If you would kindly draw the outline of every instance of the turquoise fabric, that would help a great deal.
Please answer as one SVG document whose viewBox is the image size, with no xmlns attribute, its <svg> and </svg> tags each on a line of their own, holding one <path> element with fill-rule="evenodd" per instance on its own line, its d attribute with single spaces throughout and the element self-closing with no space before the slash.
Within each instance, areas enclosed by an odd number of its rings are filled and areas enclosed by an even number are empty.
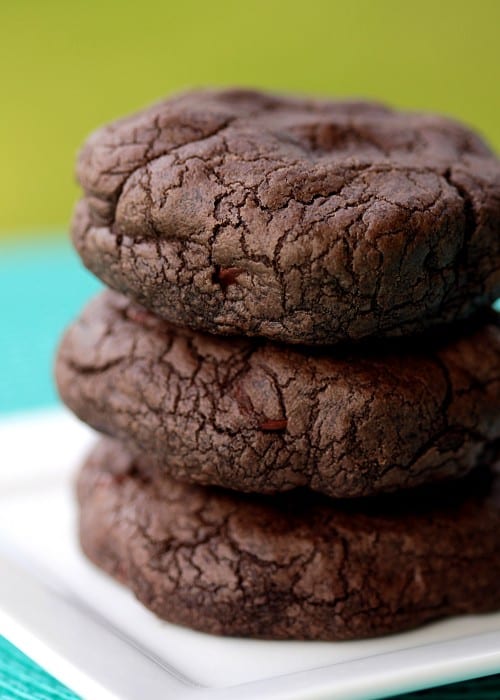
<svg viewBox="0 0 500 700">
<path fill-rule="evenodd" d="M 51 371 L 55 348 L 63 328 L 79 311 L 84 302 L 102 286 L 82 268 L 66 239 L 52 238 L 41 242 L 39 237 L 35 240 L 17 246 L 15 241 L 0 246 L 0 413 L 53 405 L 57 400 L 52 382 Z M 0 700 L 75 700 L 76 696 L 0 636 Z M 500 700 L 500 675 L 477 681 L 452 685 L 442 688 L 403 696 L 405 700 L 414 700 L 421 697 L 431 700 Z"/>
<path fill-rule="evenodd" d="M 4 244 L 0 247 L 0 316 L 2 324 L 0 334 L 0 413 L 27 409 L 54 404 L 56 396 L 52 381 L 51 372 L 55 348 L 63 328 L 79 310 L 87 298 L 100 288 L 100 284 L 80 265 L 65 237 L 41 242 L 24 242 L 22 247 Z"/>
<path fill-rule="evenodd" d="M 0 637 L 0 699 L 5 700 L 76 700 L 77 696 L 51 676 L 12 645 L 6 640 Z"/>
</svg>

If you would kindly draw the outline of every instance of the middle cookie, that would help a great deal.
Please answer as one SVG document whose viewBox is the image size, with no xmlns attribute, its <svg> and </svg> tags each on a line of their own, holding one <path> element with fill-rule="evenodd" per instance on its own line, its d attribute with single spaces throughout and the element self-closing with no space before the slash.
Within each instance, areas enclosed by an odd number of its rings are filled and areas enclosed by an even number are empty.
<svg viewBox="0 0 500 700">
<path fill-rule="evenodd" d="M 96 298 L 64 336 L 57 359 L 56 376 L 62 399 L 80 418 L 98 430 L 121 440 L 133 451 L 180 480 L 246 491 L 271 493 L 305 486 L 335 498 L 371 495 L 463 475 L 487 457 L 491 460 L 500 440 L 500 324 L 494 315 L 481 326 L 470 324 L 468 333 L 442 341 L 421 339 L 390 352 L 364 348 L 362 356 L 337 349 L 300 350 L 253 339 L 214 337 L 176 327 L 150 314 L 117 293 L 107 291 Z"/>
</svg>

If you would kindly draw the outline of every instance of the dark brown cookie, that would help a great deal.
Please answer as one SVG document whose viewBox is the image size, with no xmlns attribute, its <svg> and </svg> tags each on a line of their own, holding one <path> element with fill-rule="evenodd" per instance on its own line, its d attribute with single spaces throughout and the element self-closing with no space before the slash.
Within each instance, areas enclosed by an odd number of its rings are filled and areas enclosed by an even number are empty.
<svg viewBox="0 0 500 700">
<path fill-rule="evenodd" d="M 182 484 L 167 477 L 152 480 L 118 443 L 103 441 L 90 457 L 79 477 L 81 546 L 90 559 L 133 590 L 138 598 L 162 618 L 206 632 L 263 638 L 335 640 L 367 637 L 401 631 L 434 619 L 464 613 L 478 613 L 500 608 L 500 480 L 482 471 L 438 490 L 360 501 L 334 502 L 310 493 L 295 493 L 276 497 L 250 496 Z"/>
<path fill-rule="evenodd" d="M 78 164 L 78 178 L 86 194 L 74 213 L 73 240 L 86 265 L 108 285 L 121 291 L 169 321 L 218 334 L 256 335 L 293 343 L 323 344 L 372 336 L 409 335 L 434 325 L 465 317 L 500 294 L 500 164 L 482 140 L 465 127 L 439 116 L 397 112 L 377 104 L 296 99 L 248 91 L 197 91 L 176 97 L 95 132 L 84 145 Z"/>
<path fill-rule="evenodd" d="M 500 438 L 500 325 L 493 312 L 486 324 L 468 328 L 442 342 L 426 340 L 423 349 L 415 342 L 390 344 L 390 351 L 364 349 L 363 354 L 342 354 L 338 348 L 314 352 L 275 345 L 267 341 L 215 337 L 173 327 L 114 292 L 106 292 L 93 301 L 63 339 L 55 370 L 62 399 L 79 417 L 97 429 L 124 441 L 132 451 L 148 455 L 148 459 L 177 479 L 269 494 L 303 485 L 337 498 L 367 495 L 462 475 L 479 463 Z"/>
</svg>

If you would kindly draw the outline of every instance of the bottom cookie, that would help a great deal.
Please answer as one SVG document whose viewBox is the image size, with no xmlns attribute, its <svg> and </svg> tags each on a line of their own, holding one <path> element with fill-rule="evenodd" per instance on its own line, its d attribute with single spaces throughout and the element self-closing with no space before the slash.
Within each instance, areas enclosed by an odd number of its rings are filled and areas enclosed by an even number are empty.
<svg viewBox="0 0 500 700">
<path fill-rule="evenodd" d="M 121 445 L 108 439 L 100 442 L 83 466 L 78 482 L 81 545 L 88 558 L 131 589 L 143 604 L 165 620 L 215 634 L 272 639 L 346 640 L 399 632 L 437 618 L 464 613 L 480 613 L 500 608 L 500 478 L 483 468 L 460 482 L 367 500 L 336 502 L 309 492 L 293 492 L 273 497 L 244 495 L 179 483 L 167 477 L 150 474 Z"/>
</svg>

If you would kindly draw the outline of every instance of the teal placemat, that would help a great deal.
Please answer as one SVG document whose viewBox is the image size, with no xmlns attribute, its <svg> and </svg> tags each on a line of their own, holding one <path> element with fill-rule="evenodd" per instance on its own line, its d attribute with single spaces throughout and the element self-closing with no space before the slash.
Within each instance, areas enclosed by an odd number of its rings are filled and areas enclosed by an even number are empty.
<svg viewBox="0 0 500 700">
<path fill-rule="evenodd" d="M 0 346 L 0 413 L 52 405 L 57 401 L 51 378 L 54 352 L 63 328 L 80 310 L 86 300 L 100 288 L 100 284 L 83 269 L 65 238 L 51 238 L 42 242 L 35 240 L 17 246 L 15 240 L 0 245 L 0 311 L 1 317 Z M 75 700 L 76 696 L 0 636 L 0 700 Z M 476 681 L 458 684 L 404 696 L 404 700 L 414 700 L 421 697 L 430 700 L 500 700 L 500 675 Z"/>
<path fill-rule="evenodd" d="M 41 668 L 3 638 L 0 637 L 0 699 L 5 700 L 77 700 L 75 694 L 49 675 Z"/>
<path fill-rule="evenodd" d="M 57 399 L 52 381 L 52 365 L 55 348 L 63 328 L 78 312 L 83 303 L 102 286 L 80 265 L 65 236 L 43 242 L 33 241 L 17 246 L 13 243 L 0 245 L 0 316 L 2 325 L 0 335 L 0 413 L 28 409 L 55 403 Z"/>
</svg>

